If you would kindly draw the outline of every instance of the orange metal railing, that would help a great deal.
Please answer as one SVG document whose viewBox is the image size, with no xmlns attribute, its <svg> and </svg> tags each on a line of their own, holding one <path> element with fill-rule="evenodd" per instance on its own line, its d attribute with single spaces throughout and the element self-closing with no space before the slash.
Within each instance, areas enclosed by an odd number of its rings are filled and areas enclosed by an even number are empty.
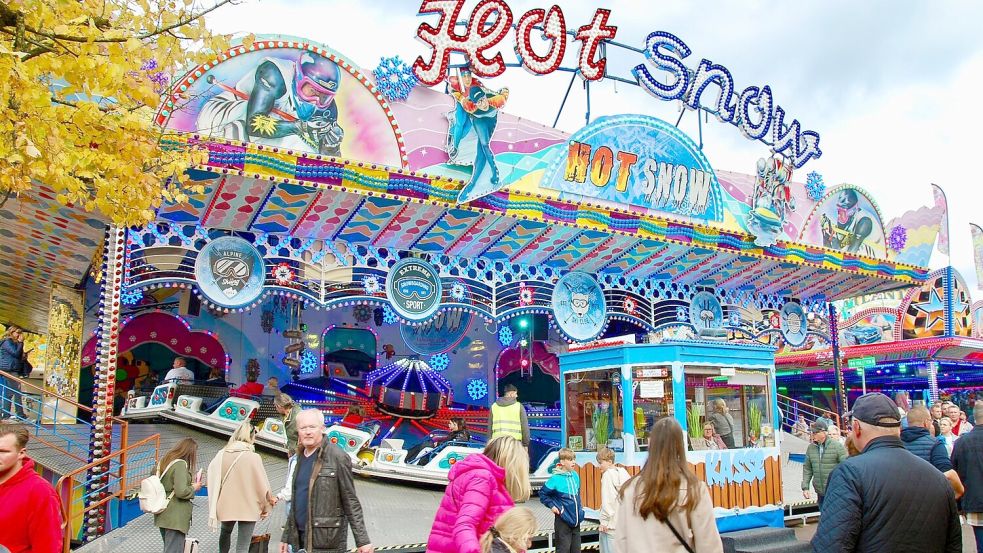
<svg viewBox="0 0 983 553">
<path fill-rule="evenodd" d="M 107 504 L 114 499 L 124 499 L 129 492 L 139 487 L 140 482 L 154 472 L 159 461 L 160 435 L 156 434 L 112 452 L 108 455 L 78 468 L 61 477 L 57 482 L 55 487 L 62 499 L 63 525 L 63 553 L 69 553 L 73 534 L 77 526 L 84 531 L 86 514 Z"/>
</svg>

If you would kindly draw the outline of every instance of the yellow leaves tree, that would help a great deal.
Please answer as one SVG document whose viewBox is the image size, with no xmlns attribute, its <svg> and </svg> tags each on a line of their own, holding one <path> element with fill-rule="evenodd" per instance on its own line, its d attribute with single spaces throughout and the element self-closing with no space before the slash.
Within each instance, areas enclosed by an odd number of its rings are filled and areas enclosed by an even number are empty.
<svg viewBox="0 0 983 553">
<path fill-rule="evenodd" d="M 212 35 L 205 26 L 203 16 L 233 0 L 216 0 L 205 6 L 193 0 L 0 0 L 0 75 L 6 76 L 0 80 L 0 200 L 43 183 L 57 191 L 58 200 L 100 212 L 119 225 L 148 223 L 163 199 L 183 201 L 189 189 L 184 170 L 208 157 L 204 150 L 163 148 L 167 132 L 153 124 L 154 114 L 177 74 L 227 48 L 227 37 Z"/>
</svg>

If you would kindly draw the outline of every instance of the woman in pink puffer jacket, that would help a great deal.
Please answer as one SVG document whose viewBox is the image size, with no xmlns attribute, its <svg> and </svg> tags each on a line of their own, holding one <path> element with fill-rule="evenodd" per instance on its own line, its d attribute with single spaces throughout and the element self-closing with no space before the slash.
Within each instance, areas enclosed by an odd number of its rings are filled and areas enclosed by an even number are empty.
<svg viewBox="0 0 983 553">
<path fill-rule="evenodd" d="M 479 539 L 494 523 L 499 516 L 514 506 L 515 501 L 526 501 L 530 495 L 528 454 L 520 441 L 510 437 L 501 437 L 489 442 L 482 454 L 473 454 L 453 466 L 449 473 L 449 482 L 436 515 L 427 544 L 427 553 L 480 553 Z"/>
</svg>

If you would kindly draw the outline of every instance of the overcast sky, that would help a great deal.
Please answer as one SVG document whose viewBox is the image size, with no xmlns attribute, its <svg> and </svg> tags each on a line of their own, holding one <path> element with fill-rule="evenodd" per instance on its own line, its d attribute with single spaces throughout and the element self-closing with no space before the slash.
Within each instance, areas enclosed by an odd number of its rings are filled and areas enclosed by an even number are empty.
<svg viewBox="0 0 983 553">
<path fill-rule="evenodd" d="M 885 222 L 909 209 L 932 204 L 931 182 L 943 187 L 949 200 L 953 264 L 975 290 L 976 282 L 968 223 L 983 224 L 983 180 L 975 170 L 983 153 L 983 63 L 983 38 L 979 33 L 983 12 L 982 2 L 847 1 L 797 2 L 572 1 L 557 0 L 571 29 L 588 23 L 597 6 L 612 10 L 610 24 L 618 26 L 617 41 L 640 48 L 651 31 L 667 31 L 681 38 L 693 51 L 686 65 L 694 68 L 704 57 L 729 69 L 739 90 L 751 85 L 771 85 L 776 103 L 806 128 L 820 132 L 823 155 L 795 173 L 799 182 L 813 169 L 823 175 L 828 188 L 841 183 L 857 184 L 872 192 L 882 210 Z M 420 55 L 429 56 L 428 46 L 415 39 L 417 26 L 425 20 L 436 25 L 436 16 L 416 16 L 421 2 L 413 0 L 380 0 L 369 2 L 332 0 L 302 1 L 245 0 L 239 5 L 223 8 L 208 17 L 212 29 L 225 33 L 288 34 L 324 43 L 371 72 L 383 56 L 398 55 L 409 63 Z M 534 77 L 517 67 L 486 83 L 495 88 L 509 86 L 511 93 L 506 111 L 552 125 L 570 80 L 569 74 Z M 715 121 L 703 125 L 704 150 L 715 169 L 751 173 L 758 158 L 768 155 L 765 145 L 745 139 L 735 127 Z M 675 123 L 679 102 L 664 102 L 631 85 L 603 82 L 590 85 L 591 117 L 616 113 L 647 113 Z M 572 133 L 585 123 L 586 93 L 578 78 L 557 126 Z M 609 48 L 609 72 L 623 76 L 642 59 L 639 53 Z M 531 8 L 549 8 L 552 3 L 508 0 L 516 19 Z M 696 114 L 689 112 L 679 126 L 696 139 L 698 132 Z M 512 32 L 501 44 L 507 61 L 514 61 Z M 580 42 L 568 44 L 566 65 L 575 65 Z M 931 267 L 945 266 L 947 258 L 935 252 Z M 469 0 L 462 13 L 465 18 L 478 2 Z"/>
</svg>

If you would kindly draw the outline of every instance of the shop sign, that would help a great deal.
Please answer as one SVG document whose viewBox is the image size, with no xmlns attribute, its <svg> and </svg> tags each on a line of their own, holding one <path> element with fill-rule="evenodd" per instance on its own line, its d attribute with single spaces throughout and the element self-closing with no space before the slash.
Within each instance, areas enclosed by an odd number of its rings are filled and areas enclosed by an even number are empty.
<svg viewBox="0 0 983 553">
<path fill-rule="evenodd" d="M 458 345 L 470 329 L 473 316 L 470 312 L 458 309 L 452 310 L 445 309 L 437 313 L 424 323 L 417 325 L 400 325 L 401 335 L 407 347 L 422 355 L 432 355 L 449 351 Z"/>
<path fill-rule="evenodd" d="M 601 117 L 575 133 L 571 138 L 565 155 L 558 156 L 544 175 L 542 187 L 582 196 L 597 198 L 619 204 L 711 221 L 722 221 L 723 214 L 720 186 L 714 172 L 699 146 L 677 128 L 659 119 L 644 115 L 625 114 Z"/>
<path fill-rule="evenodd" d="M 805 312 L 800 303 L 796 302 L 789 302 L 784 305 L 781 311 L 780 322 L 781 332 L 786 342 L 793 347 L 797 347 L 805 344 L 808 324 Z"/>
<path fill-rule="evenodd" d="M 605 328 L 606 307 L 602 289 L 596 280 L 585 272 L 571 272 L 560 278 L 553 291 L 551 300 L 556 322 L 561 331 L 574 341 L 581 342 L 594 340 Z"/>
<path fill-rule="evenodd" d="M 408 321 L 422 321 L 433 315 L 439 309 L 442 289 L 439 273 L 434 266 L 424 261 L 414 258 L 406 258 L 397 262 L 390 270 L 386 280 L 385 292 L 394 311 Z"/>
<path fill-rule="evenodd" d="M 211 241 L 198 253 L 195 264 L 195 278 L 201 293 L 211 302 L 221 307 L 232 308 L 244 307 L 258 299 L 262 292 L 266 272 L 265 263 L 260 252 L 249 242 L 239 237 L 225 236 Z"/>
<path fill-rule="evenodd" d="M 847 360 L 847 365 L 849 369 L 866 369 L 871 368 L 876 366 L 876 357 L 872 356 L 867 356 L 863 357 L 857 358 Z"/>
<path fill-rule="evenodd" d="M 712 451 L 705 456 L 706 483 L 711 486 L 718 485 L 753 483 L 756 480 L 764 481 L 766 476 L 765 465 L 765 452 L 760 448 L 747 448 L 743 449 Z"/>
</svg>

